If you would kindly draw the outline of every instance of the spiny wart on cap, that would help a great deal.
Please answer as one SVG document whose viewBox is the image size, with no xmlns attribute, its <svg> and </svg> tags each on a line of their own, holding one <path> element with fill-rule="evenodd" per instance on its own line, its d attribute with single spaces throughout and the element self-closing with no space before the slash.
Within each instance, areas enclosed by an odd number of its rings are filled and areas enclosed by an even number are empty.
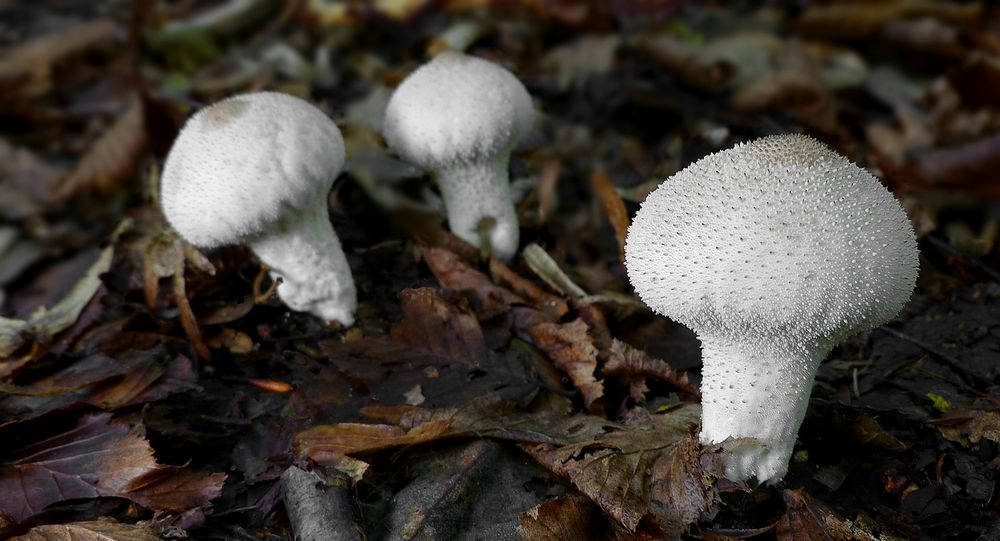
<svg viewBox="0 0 1000 541">
<path fill-rule="evenodd" d="M 517 143 L 530 129 L 534 116 L 532 100 L 521 82 L 507 70 L 489 61 L 453 52 L 443 52 L 408 76 L 394 92 L 387 107 L 383 125 L 383 133 L 390 147 L 406 160 L 425 169 L 434 171 L 447 209 L 450 229 L 457 235 L 475 246 L 481 246 L 484 221 L 493 223 L 487 237 L 494 255 L 509 260 L 517 251 L 519 234 L 517 220 L 510 194 L 507 168 L 510 154 Z"/>
<path fill-rule="evenodd" d="M 627 273 L 637 293 L 649 307 L 693 329 L 701 339 L 703 352 L 703 408 L 701 442 L 718 443 L 730 438 L 756 438 L 762 446 L 744 446 L 734 451 L 726 470 L 732 479 L 778 480 L 783 476 L 807 405 L 816 369 L 835 344 L 859 332 L 883 324 L 895 316 L 910 297 L 918 272 L 918 252 L 913 228 L 898 202 L 872 175 L 814 139 L 799 135 L 781 135 L 762 138 L 707 156 L 667 179 L 645 200 L 629 229 L 626 245 Z"/>
<path fill-rule="evenodd" d="M 233 96 L 203 109 L 188 120 L 167 157 L 161 181 L 163 212 L 174 229 L 191 243 L 203 248 L 246 242 L 270 269 L 272 276 L 284 279 L 277 292 L 290 308 L 310 312 L 326 320 L 351 325 L 356 304 L 356 292 L 349 265 L 327 215 L 327 196 L 345 161 L 344 144 L 339 129 L 324 113 L 304 100 L 281 93 L 263 92 Z"/>
</svg>

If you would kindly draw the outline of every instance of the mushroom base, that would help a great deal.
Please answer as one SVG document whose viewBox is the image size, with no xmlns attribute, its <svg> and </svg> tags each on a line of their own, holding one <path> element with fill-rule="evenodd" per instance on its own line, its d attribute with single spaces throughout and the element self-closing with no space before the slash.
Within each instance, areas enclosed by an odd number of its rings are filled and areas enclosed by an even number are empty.
<svg viewBox="0 0 1000 541">
<path fill-rule="evenodd" d="M 330 223 L 325 201 L 314 208 L 298 211 L 289 210 L 285 215 L 293 217 L 279 223 L 277 230 L 250 242 L 250 246 L 262 262 L 269 266 L 271 276 L 276 279 L 280 277 L 282 281 L 278 288 L 279 297 L 293 310 L 311 313 L 327 321 L 337 321 L 346 326 L 352 325 L 357 304 L 356 290 L 351 271 L 340 243 Z"/>
<path fill-rule="evenodd" d="M 453 233 L 477 248 L 488 249 L 499 259 L 509 261 L 517 252 L 519 241 L 518 221 L 511 197 L 508 173 L 509 151 L 486 163 L 464 163 L 438 171 L 436 177 L 447 209 L 449 226 Z"/>
<path fill-rule="evenodd" d="M 702 400 L 703 404 L 700 439 L 703 444 L 714 444 L 750 438 L 757 441 L 730 442 L 725 475 L 733 481 L 756 477 L 760 482 L 780 480 L 786 472 L 798 431 L 807 409 L 816 370 L 831 348 L 823 345 L 811 347 L 805 344 L 755 342 L 748 345 L 745 337 L 740 341 L 714 336 L 699 336 L 702 342 L 703 362 Z"/>
</svg>

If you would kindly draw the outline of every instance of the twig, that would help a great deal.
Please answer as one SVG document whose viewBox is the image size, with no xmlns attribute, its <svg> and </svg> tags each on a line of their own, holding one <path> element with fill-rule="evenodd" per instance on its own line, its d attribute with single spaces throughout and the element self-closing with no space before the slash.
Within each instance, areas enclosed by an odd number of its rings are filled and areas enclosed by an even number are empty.
<svg viewBox="0 0 1000 541">
<path fill-rule="evenodd" d="M 927 236 L 925 240 L 939 249 L 959 258 L 963 259 L 995 281 L 1000 281 L 1000 272 L 998 272 L 986 264 L 979 258 L 973 255 L 967 253 L 953 246 L 947 242 L 934 236 Z"/>
<path fill-rule="evenodd" d="M 335 478 L 345 482 L 329 484 L 320 479 L 316 474 L 305 471 L 293 465 L 284 472 L 281 477 L 284 505 L 292 527 L 295 541 L 361 541 L 361 536 L 354 522 L 351 503 L 347 488 L 349 481 L 346 476 Z"/>
<path fill-rule="evenodd" d="M 929 344 L 918 339 L 902 333 L 893 329 L 884 326 L 877 329 L 896 338 L 916 345 L 937 359 L 957 373 L 964 383 L 974 388 L 983 388 L 989 386 L 991 382 L 987 379 L 967 369 L 962 361 L 952 356 L 938 350 Z"/>
</svg>

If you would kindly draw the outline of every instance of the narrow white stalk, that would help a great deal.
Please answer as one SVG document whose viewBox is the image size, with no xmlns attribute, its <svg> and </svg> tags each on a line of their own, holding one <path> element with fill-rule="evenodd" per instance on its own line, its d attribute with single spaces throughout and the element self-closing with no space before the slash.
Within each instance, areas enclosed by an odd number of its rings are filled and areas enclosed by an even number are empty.
<svg viewBox="0 0 1000 541">
<path fill-rule="evenodd" d="M 448 213 L 449 228 L 460 238 L 481 249 L 489 248 L 498 259 L 509 261 L 516 254 L 519 240 L 519 232 L 516 214 L 511 197 L 508 173 L 509 152 L 503 152 L 487 163 L 465 163 L 438 171 L 436 176 Z M 483 219 L 492 219 L 492 228 Z"/>
<path fill-rule="evenodd" d="M 340 243 L 330 223 L 324 199 L 321 205 L 315 205 L 298 213 L 288 212 L 289 217 L 279 222 L 277 229 L 249 242 L 250 247 L 269 268 L 272 278 L 282 277 L 283 282 L 278 288 L 278 294 L 292 310 L 308 312 L 328 321 L 339 321 L 346 327 L 354 323 L 353 313 L 357 305 L 356 290 L 350 268 Z"/>
<path fill-rule="evenodd" d="M 806 411 L 816 371 L 821 361 L 830 350 L 829 346 L 749 340 L 744 336 L 739 340 L 717 336 L 699 336 L 702 342 L 703 365 L 702 374 L 703 407 L 700 439 L 703 444 L 719 443 L 729 438 L 755 438 L 761 445 L 738 445 L 727 460 L 726 478 L 740 480 L 756 476 L 760 480 L 780 479 L 786 472 L 798 431 Z"/>
</svg>

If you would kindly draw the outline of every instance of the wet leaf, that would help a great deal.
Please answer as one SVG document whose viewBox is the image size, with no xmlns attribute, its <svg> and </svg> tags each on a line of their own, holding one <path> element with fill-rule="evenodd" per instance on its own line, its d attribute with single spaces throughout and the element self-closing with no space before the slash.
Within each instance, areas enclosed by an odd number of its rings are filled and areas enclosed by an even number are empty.
<svg viewBox="0 0 1000 541">
<path fill-rule="evenodd" d="M 129 482 L 124 492 L 125 497 L 148 508 L 160 511 L 172 511 L 177 512 L 205 505 L 220 495 L 227 476 L 223 473 L 215 473 L 211 474 L 193 470 L 186 467 L 160 465 Z"/>
<path fill-rule="evenodd" d="M 121 523 L 105 518 L 97 521 L 76 522 L 72 523 L 36 526 L 23 535 L 15 537 L 10 541 L 156 541 L 160 539 L 152 529 L 142 524 L 133 524 Z"/>
<path fill-rule="evenodd" d="M 112 410 L 128 406 L 157 400 L 173 393 L 196 389 L 195 376 L 190 360 L 182 355 L 165 362 L 166 355 L 162 347 L 133 353 L 120 360 L 98 354 L 90 356 L 50 376 L 30 385 L 18 386 L 0 384 L 0 389 L 12 395 L 0 400 L 0 411 L 8 412 L 20 418 L 36 417 L 50 411 L 78 403 L 85 403 L 106 410 Z"/>
<path fill-rule="evenodd" d="M 451 361 L 476 366 L 483 364 L 488 360 L 488 354 L 481 329 L 477 320 L 463 297 L 455 295 L 448 297 L 431 288 L 406 289 L 400 293 L 404 317 L 402 322 L 391 331 L 394 340 L 420 348 Z"/>
<path fill-rule="evenodd" d="M 75 428 L 35 442 L 26 442 L 7 451 L 0 466 L 0 512 L 16 522 L 23 522 L 54 504 L 73 499 L 85 499 L 109 496 L 127 498 L 155 509 L 178 509 L 173 503 L 183 501 L 193 506 L 207 504 L 220 490 L 224 475 L 208 476 L 172 466 L 163 466 L 156 463 L 152 449 L 144 437 L 142 425 L 131 425 L 121 422 L 111 422 L 111 414 L 84 415 Z M 194 485 L 202 489 L 194 495 L 188 491 Z"/>
</svg>

